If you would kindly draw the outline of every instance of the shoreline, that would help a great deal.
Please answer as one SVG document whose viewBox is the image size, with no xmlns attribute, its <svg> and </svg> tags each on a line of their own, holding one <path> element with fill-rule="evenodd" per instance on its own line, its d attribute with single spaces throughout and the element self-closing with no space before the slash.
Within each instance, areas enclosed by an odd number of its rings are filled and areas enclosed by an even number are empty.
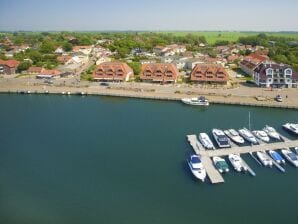
<svg viewBox="0 0 298 224">
<path fill-rule="evenodd" d="M 136 92 L 126 90 L 110 89 L 93 89 L 89 87 L 53 87 L 47 86 L 46 90 L 39 86 L 27 86 L 24 88 L 4 88 L 6 89 L 0 88 L 0 94 L 24 94 L 31 95 L 29 94 L 50 95 L 61 95 L 70 96 L 74 95 L 87 96 L 98 96 L 119 97 L 141 99 L 155 100 L 174 101 L 181 101 L 182 98 L 186 98 L 197 97 L 197 95 L 178 94 L 174 93 L 168 94 L 164 94 L 153 92 L 144 91 Z M 274 108 L 293 109 L 298 110 L 298 101 L 297 104 L 282 103 L 278 103 L 272 100 L 268 101 L 259 101 L 251 96 L 244 96 L 222 95 L 210 94 L 200 94 L 207 98 L 211 104 L 214 104 L 248 106 Z M 67 94 L 68 91 L 72 94 Z M 66 94 L 62 94 L 63 91 Z"/>
</svg>

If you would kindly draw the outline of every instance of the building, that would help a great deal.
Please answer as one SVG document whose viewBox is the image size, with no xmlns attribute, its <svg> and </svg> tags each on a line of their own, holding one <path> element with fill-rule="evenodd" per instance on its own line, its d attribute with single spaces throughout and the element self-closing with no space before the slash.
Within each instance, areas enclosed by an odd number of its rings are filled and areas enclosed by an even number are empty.
<svg viewBox="0 0 298 224">
<path fill-rule="evenodd" d="M 118 62 L 105 62 L 100 64 L 99 64 L 93 74 L 93 79 L 96 81 L 129 81 L 129 80 L 133 75 L 133 71 L 126 63 Z"/>
<path fill-rule="evenodd" d="M 68 62 L 72 59 L 72 56 L 68 55 L 61 55 L 57 57 L 57 61 L 62 64 L 66 64 Z"/>
<path fill-rule="evenodd" d="M 19 61 L 13 60 L 0 60 L 0 74 L 11 75 L 11 74 L 15 74 L 18 67 L 20 63 Z"/>
<path fill-rule="evenodd" d="M 177 79 L 178 79 L 179 73 L 177 69 L 174 64 L 160 63 L 153 63 L 151 64 L 143 64 L 142 67 L 142 71 L 140 79 L 143 81 L 148 82 L 171 83 L 176 83 Z"/>
<path fill-rule="evenodd" d="M 37 79 L 48 79 L 58 77 L 60 77 L 62 73 L 61 71 L 52 69 L 42 69 L 40 73 L 37 75 L 36 76 Z"/>
<path fill-rule="evenodd" d="M 92 51 L 93 47 L 91 46 L 74 46 L 73 48 L 73 52 L 76 53 L 84 54 L 85 55 L 90 55 Z"/>
<path fill-rule="evenodd" d="M 251 76 L 253 76 L 254 72 L 254 71 L 259 65 L 268 60 L 269 60 L 268 56 L 265 55 L 251 54 L 250 55 L 244 58 L 243 61 L 241 61 L 239 65 L 242 71 Z"/>
<path fill-rule="evenodd" d="M 153 52 L 157 55 L 168 57 L 166 56 L 173 56 L 173 55 L 182 53 L 186 52 L 186 47 L 184 45 L 180 45 L 174 44 L 172 45 L 168 45 L 164 47 L 165 46 L 157 46 L 153 48 Z"/>
<path fill-rule="evenodd" d="M 193 70 L 191 74 L 191 81 L 196 82 L 208 82 L 217 83 L 226 84 L 229 78 L 229 76 L 226 70 L 221 65 L 215 64 L 197 64 Z"/>
<path fill-rule="evenodd" d="M 26 72 L 28 74 L 39 74 L 45 69 L 41 67 L 31 66 L 31 68 L 30 66 Z"/>
<path fill-rule="evenodd" d="M 282 64 L 272 63 L 261 63 L 254 71 L 253 77 L 255 82 L 258 86 L 265 87 L 274 87 L 281 88 L 279 87 L 291 88 L 293 87 L 297 88 L 298 78 L 298 73 L 293 70 L 290 66 Z"/>
</svg>

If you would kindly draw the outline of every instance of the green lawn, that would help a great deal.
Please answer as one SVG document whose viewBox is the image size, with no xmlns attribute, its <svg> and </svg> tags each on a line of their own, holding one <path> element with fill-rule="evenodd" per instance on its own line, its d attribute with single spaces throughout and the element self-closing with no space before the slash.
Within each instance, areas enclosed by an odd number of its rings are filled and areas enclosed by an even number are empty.
<svg viewBox="0 0 298 224">
<path fill-rule="evenodd" d="M 216 31 L 212 32 L 210 31 L 206 32 L 202 31 L 198 32 L 192 31 L 194 32 L 180 31 L 161 31 L 157 33 L 167 33 L 179 36 L 183 36 L 189 34 L 189 33 L 200 36 L 205 36 L 207 41 L 209 44 L 213 44 L 217 41 L 223 41 L 221 40 L 233 42 L 238 40 L 239 37 L 245 37 L 250 36 L 257 35 L 261 32 L 220 32 Z M 298 32 L 296 33 L 290 33 L 266 32 L 266 34 L 272 36 L 287 37 L 294 38 L 298 40 Z"/>
</svg>

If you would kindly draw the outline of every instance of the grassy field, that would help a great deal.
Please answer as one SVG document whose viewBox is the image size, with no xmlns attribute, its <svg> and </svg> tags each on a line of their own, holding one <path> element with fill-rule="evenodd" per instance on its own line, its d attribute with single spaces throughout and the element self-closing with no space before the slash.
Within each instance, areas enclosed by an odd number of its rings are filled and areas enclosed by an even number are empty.
<svg viewBox="0 0 298 224">
<path fill-rule="evenodd" d="M 237 41 L 239 37 L 245 37 L 255 35 L 257 35 L 261 32 L 215 32 L 217 31 L 211 32 L 208 31 L 204 32 L 205 31 L 200 32 L 196 32 L 178 31 L 172 32 L 163 31 L 157 33 L 167 33 L 179 36 L 183 36 L 189 34 L 189 33 L 200 36 L 205 36 L 207 41 L 209 44 L 213 44 L 217 41 L 222 41 L 222 40 L 226 41 L 233 42 Z M 267 35 L 293 38 L 297 40 L 298 40 L 298 32 L 296 33 L 271 32 L 266 32 Z"/>
</svg>

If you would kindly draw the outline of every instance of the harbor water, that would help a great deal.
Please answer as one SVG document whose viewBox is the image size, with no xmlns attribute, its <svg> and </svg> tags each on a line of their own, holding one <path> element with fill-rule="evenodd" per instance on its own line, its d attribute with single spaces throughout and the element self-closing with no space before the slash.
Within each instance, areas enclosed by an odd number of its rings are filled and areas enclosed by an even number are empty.
<svg viewBox="0 0 298 224">
<path fill-rule="evenodd" d="M 261 224 L 297 223 L 298 193 L 298 169 L 293 167 L 289 163 L 285 166 L 286 172 L 282 173 L 275 169 L 261 167 L 248 154 L 242 157 L 257 174 L 255 178 L 247 174 L 234 172 L 231 166 L 231 173 L 224 174 L 225 184 L 213 185 L 195 180 L 188 168 L 186 159 L 193 152 L 185 135 L 206 132 L 211 135 L 211 128 L 226 129 L 248 127 L 248 113 L 251 113 L 251 129 L 261 129 L 267 124 L 273 126 L 282 134 L 291 139 L 296 139 L 281 129 L 281 125 L 287 122 L 298 122 L 298 110 L 291 110 L 236 106 L 212 105 L 207 108 L 186 106 L 178 102 L 158 101 L 105 97 L 54 96 L 46 95 L 8 95 L 2 94 L 0 98 L 1 107 L 0 112 L 0 223 L 11 224 L 63 224 L 67 223 L 78 224 L 138 224 L 154 224 L 177 223 L 201 224 L 263 223 Z"/>
</svg>

